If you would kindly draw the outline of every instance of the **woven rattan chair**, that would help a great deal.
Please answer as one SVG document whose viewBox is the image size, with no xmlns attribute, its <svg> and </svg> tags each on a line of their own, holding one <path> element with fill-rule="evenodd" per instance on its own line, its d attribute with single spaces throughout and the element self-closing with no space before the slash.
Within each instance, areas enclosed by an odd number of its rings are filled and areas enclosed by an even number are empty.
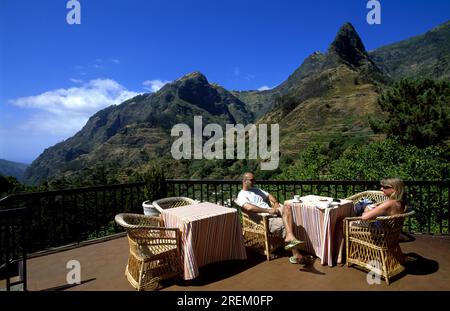
<svg viewBox="0 0 450 311">
<path fill-rule="evenodd" d="M 180 251 L 180 238 L 179 229 L 169 228 L 164 228 L 159 217 L 147 216 L 139 214 L 124 214 L 116 215 L 115 220 L 118 224 L 126 229 L 127 233 L 130 250 L 128 261 L 125 271 L 125 275 L 132 286 L 139 290 L 156 290 L 159 286 L 159 281 L 173 277 L 181 274 Z"/>
<path fill-rule="evenodd" d="M 235 201 L 234 203 L 238 208 L 241 212 L 242 218 L 242 228 L 244 239 L 245 246 L 251 250 L 266 256 L 267 260 L 271 259 L 276 258 L 276 255 L 272 253 L 280 246 L 284 245 L 284 239 L 270 232 L 269 227 L 269 218 L 274 216 L 264 213 L 260 213 L 258 219 L 252 219 Z"/>
<path fill-rule="evenodd" d="M 384 195 L 383 191 L 364 191 L 351 196 L 345 199 L 353 201 L 354 204 L 358 202 L 361 199 L 367 198 L 368 199 L 375 203 L 383 202 L 387 200 L 389 198 L 388 197 Z"/>
<path fill-rule="evenodd" d="M 344 224 L 346 240 L 346 244 L 347 266 L 349 267 L 354 264 L 366 270 L 371 271 L 383 277 L 389 286 L 389 279 L 405 270 L 404 256 L 399 245 L 399 238 L 405 218 L 413 214 L 414 210 L 410 212 L 392 216 L 382 216 L 378 217 L 374 220 L 366 221 L 359 217 L 348 217 L 344 219 Z"/>
<path fill-rule="evenodd" d="M 266 215 L 261 215 L 261 220 L 257 221 L 251 219 L 249 215 L 244 212 L 242 213 L 243 227 L 242 225 L 245 246 L 253 250 L 266 256 L 267 260 L 273 259 L 277 257 L 273 253 L 276 249 L 284 244 L 284 240 L 282 237 L 272 234 L 269 230 L 269 218 L 272 216 Z"/>
<path fill-rule="evenodd" d="M 173 208 L 182 206 L 194 204 L 198 203 L 198 201 L 185 197 L 167 197 L 169 198 L 165 198 L 153 201 L 152 205 L 157 209 L 160 213 L 165 209 Z"/>
</svg>

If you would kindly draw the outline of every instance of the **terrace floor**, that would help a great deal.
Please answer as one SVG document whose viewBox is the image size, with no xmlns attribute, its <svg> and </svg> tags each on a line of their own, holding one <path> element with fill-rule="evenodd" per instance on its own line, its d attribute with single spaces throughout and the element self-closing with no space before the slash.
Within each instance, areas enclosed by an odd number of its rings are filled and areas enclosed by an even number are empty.
<svg viewBox="0 0 450 311">
<path fill-rule="evenodd" d="M 318 259 L 313 265 L 304 269 L 297 265 L 290 264 L 285 256 L 268 262 L 260 255 L 248 253 L 248 259 L 243 261 L 230 261 L 211 264 L 201 268 L 199 277 L 189 282 L 182 283 L 172 280 L 164 281 L 162 291 L 178 291 L 257 290 L 268 291 L 277 290 L 281 291 L 326 290 L 363 290 L 374 291 L 398 290 L 407 291 L 450 290 L 450 237 L 415 235 L 410 237 L 409 241 L 402 242 L 401 247 L 409 262 L 407 273 L 405 273 L 388 285 L 383 281 L 378 285 L 369 285 L 366 281 L 366 273 L 360 270 L 343 266 L 330 267 L 321 265 Z M 128 253 L 128 243 L 126 237 L 121 236 L 111 240 L 66 250 L 61 250 L 50 254 L 32 258 L 27 261 L 28 273 L 28 289 L 32 291 L 49 290 L 92 291 L 134 291 L 125 278 L 124 274 Z M 74 259 L 80 261 L 82 281 L 81 285 L 67 285 L 66 276 L 69 270 L 66 266 L 67 262 Z"/>
</svg>

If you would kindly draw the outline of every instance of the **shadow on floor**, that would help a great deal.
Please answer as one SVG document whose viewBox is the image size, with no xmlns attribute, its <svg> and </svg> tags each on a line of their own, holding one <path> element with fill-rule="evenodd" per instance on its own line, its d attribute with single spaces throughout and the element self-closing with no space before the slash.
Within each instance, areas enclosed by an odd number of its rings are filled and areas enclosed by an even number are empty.
<svg viewBox="0 0 450 311">
<path fill-rule="evenodd" d="M 399 239 L 399 243 L 406 243 L 415 241 L 417 239 L 412 235 L 407 233 L 401 232 L 403 233 L 400 233 Z"/>
<path fill-rule="evenodd" d="M 61 291 L 78 286 L 96 280 L 96 278 L 92 278 L 84 281 L 83 282 L 82 280 L 80 284 L 67 284 L 50 288 L 44 289 L 42 290 L 45 291 Z"/>
<path fill-rule="evenodd" d="M 314 266 L 314 260 L 312 263 L 300 268 L 299 270 L 303 272 L 306 272 L 319 275 L 326 275 L 326 273 L 321 272 L 317 270 Z"/>
<path fill-rule="evenodd" d="M 164 287 L 170 286 L 175 284 L 181 286 L 202 286 L 222 280 L 226 279 L 240 273 L 253 267 L 265 261 L 265 257 L 251 252 L 247 252 L 247 260 L 237 260 L 225 261 L 214 263 L 209 264 L 205 266 L 199 268 L 199 276 L 192 280 L 179 280 L 169 279 L 160 283 Z"/>
<path fill-rule="evenodd" d="M 427 259 L 415 253 L 408 253 L 404 254 L 405 258 L 406 268 L 406 273 L 413 275 L 426 275 L 434 273 L 439 270 L 439 263 L 433 260 Z"/>
</svg>

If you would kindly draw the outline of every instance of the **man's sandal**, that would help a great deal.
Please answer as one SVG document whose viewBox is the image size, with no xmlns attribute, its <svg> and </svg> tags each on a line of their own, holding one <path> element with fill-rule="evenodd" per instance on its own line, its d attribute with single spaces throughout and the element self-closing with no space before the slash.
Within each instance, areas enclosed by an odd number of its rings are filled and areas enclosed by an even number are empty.
<svg viewBox="0 0 450 311">
<path fill-rule="evenodd" d="M 289 257 L 289 262 L 292 264 L 299 264 L 303 266 L 305 266 L 311 263 L 311 259 L 310 256 L 302 256 L 299 260 L 297 257 L 293 256 Z"/>
<path fill-rule="evenodd" d="M 287 251 L 289 251 L 295 248 L 299 248 L 301 246 L 306 242 L 298 240 L 296 239 L 294 239 L 290 241 L 284 246 L 284 249 Z"/>
</svg>

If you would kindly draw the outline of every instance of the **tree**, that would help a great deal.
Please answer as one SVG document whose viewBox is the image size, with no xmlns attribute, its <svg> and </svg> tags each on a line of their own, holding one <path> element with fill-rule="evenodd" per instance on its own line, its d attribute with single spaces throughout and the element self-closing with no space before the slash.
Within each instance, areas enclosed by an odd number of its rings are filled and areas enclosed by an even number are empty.
<svg viewBox="0 0 450 311">
<path fill-rule="evenodd" d="M 9 193 L 10 190 L 12 190 L 12 187 L 6 178 L 4 178 L 1 174 L 0 177 L 0 197 L 2 197 L 8 193 Z"/>
<path fill-rule="evenodd" d="M 164 171 L 160 165 L 156 161 L 152 161 L 148 166 L 144 172 L 139 177 L 140 180 L 145 182 L 144 189 L 144 195 L 145 199 L 151 202 L 155 200 L 163 198 L 167 196 L 167 186 Z"/>
<path fill-rule="evenodd" d="M 299 153 L 299 158 L 295 163 L 288 166 L 282 169 L 283 173 L 278 176 L 279 179 L 286 180 L 299 180 L 312 179 L 316 180 L 323 179 L 324 175 L 328 174 L 328 171 L 331 160 L 327 155 L 327 149 L 319 144 L 312 144 L 306 148 L 306 149 Z"/>
<path fill-rule="evenodd" d="M 447 80 L 436 81 L 428 79 L 420 80 L 402 79 L 394 84 L 392 88 L 388 89 L 379 96 L 378 103 L 383 111 L 387 112 L 388 116 L 386 120 L 382 120 L 377 118 L 370 118 L 369 122 L 372 128 L 376 132 L 382 132 L 386 134 L 388 138 L 392 138 L 396 139 L 403 144 L 412 144 L 422 148 L 432 145 L 441 143 L 446 139 L 450 137 L 450 82 Z"/>
<path fill-rule="evenodd" d="M 366 145 L 349 147 L 342 155 L 339 159 L 331 163 L 330 170 L 330 178 L 340 180 L 377 180 L 389 176 L 397 176 L 405 180 L 450 180 L 450 174 L 449 153 L 447 147 L 437 146 L 437 145 L 424 148 L 419 148 L 413 145 L 402 145 L 397 141 L 390 139 L 373 142 Z"/>
</svg>

